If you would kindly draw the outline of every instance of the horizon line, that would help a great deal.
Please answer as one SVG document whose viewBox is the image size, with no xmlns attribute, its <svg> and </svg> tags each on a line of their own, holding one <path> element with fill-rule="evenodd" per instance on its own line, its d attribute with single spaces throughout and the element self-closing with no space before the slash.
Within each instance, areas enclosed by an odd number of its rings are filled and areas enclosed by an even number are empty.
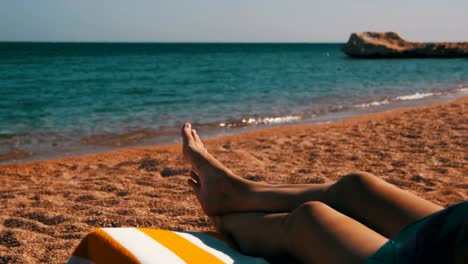
<svg viewBox="0 0 468 264">
<path fill-rule="evenodd" d="M 272 41 L 254 41 L 250 42 L 246 41 L 50 41 L 34 40 L 30 41 L 20 40 L 0 40 L 0 43 L 65 43 L 63 44 L 72 43 L 79 43 L 102 44 L 343 44 L 347 42 L 343 42 L 323 41 L 312 42 L 306 41 L 302 42 Z"/>
</svg>

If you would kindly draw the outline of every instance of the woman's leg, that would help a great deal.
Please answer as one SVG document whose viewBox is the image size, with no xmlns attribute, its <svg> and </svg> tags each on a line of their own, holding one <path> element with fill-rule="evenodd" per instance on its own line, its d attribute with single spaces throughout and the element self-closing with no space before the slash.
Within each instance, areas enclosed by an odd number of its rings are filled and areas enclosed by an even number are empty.
<svg viewBox="0 0 468 264">
<path fill-rule="evenodd" d="M 220 231 L 226 233 L 236 241 L 241 251 L 250 255 L 269 257 L 288 255 L 293 257 L 301 263 L 361 263 L 378 250 L 381 246 L 387 242 L 386 238 L 351 218 L 338 212 L 325 204 L 318 202 L 308 202 L 289 213 L 266 214 L 262 213 L 241 213 L 224 215 L 216 218 Z"/>
<path fill-rule="evenodd" d="M 289 212 L 296 208 L 302 203 L 313 200 L 321 200 L 325 199 L 327 190 L 332 184 L 296 185 L 284 185 L 278 186 L 250 181 L 239 177 L 208 153 L 195 130 L 191 129 L 190 124 L 185 124 L 182 130 L 183 144 L 183 152 L 186 159 L 191 163 L 193 172 L 191 173 L 192 179 L 189 179 L 189 184 L 196 189 L 195 193 L 205 213 L 211 216 L 234 212 L 264 211 L 273 212 Z"/>
<path fill-rule="evenodd" d="M 443 207 L 439 206 L 409 192 L 405 191 L 370 174 L 361 172 L 347 175 L 329 188 L 327 192 L 327 198 L 326 203 L 341 212 L 363 223 L 372 229 L 387 237 L 392 237 L 398 234 L 401 229 L 409 224 L 443 209 Z"/>
<path fill-rule="evenodd" d="M 253 182 L 239 177 L 209 154 L 204 147 L 196 132 L 190 128 L 190 124 L 185 124 L 182 130 L 182 135 L 184 140 L 183 149 L 184 155 L 191 162 L 194 172 L 189 182 L 194 189 L 204 211 L 209 215 L 219 215 L 232 212 L 264 211 L 269 212 L 289 212 L 308 201 L 320 201 L 349 216 L 361 222 L 387 237 L 391 237 L 397 234 L 401 228 L 408 224 L 442 209 L 443 208 L 366 173 L 358 173 L 345 176 L 334 184 L 327 184 L 273 185 Z"/>
</svg>

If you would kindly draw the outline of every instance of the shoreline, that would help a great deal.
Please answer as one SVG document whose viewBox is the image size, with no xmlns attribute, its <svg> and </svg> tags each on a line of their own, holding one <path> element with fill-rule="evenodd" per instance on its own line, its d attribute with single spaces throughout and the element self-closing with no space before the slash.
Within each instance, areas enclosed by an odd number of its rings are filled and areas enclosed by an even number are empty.
<svg viewBox="0 0 468 264">
<path fill-rule="evenodd" d="M 400 96 L 403 100 L 391 100 L 371 101 L 345 109 L 341 109 L 307 117 L 302 117 L 296 120 L 290 116 L 286 116 L 290 121 L 277 122 L 272 118 L 263 118 L 246 120 L 236 123 L 208 123 L 194 124 L 200 132 L 207 138 L 216 138 L 253 131 L 293 125 L 313 125 L 334 122 L 358 116 L 384 112 L 409 107 L 417 107 L 456 100 L 467 96 L 468 88 L 462 86 L 451 92 L 435 92 L 430 95 L 417 93 L 410 96 Z M 161 146 L 169 144 L 175 144 L 179 142 L 179 128 L 163 128 L 158 130 L 150 129 L 142 129 L 119 134 L 101 134 L 91 135 L 79 138 L 69 138 L 64 147 L 55 149 L 60 142 L 49 141 L 41 142 L 38 147 L 32 147 L 44 151 L 36 154 L 34 150 L 21 148 L 0 152 L 0 166 L 17 163 L 26 163 L 34 161 L 51 160 L 66 157 L 71 157 L 102 153 L 115 150 L 139 147 Z M 66 141 L 69 136 L 61 135 Z M 417 98 L 407 98 L 412 96 Z M 59 135 L 62 133 L 53 133 Z"/>
<path fill-rule="evenodd" d="M 0 258 L 19 263 L 64 263 L 86 233 L 98 227 L 139 227 L 191 231 L 212 231 L 210 220 L 205 216 L 187 185 L 190 169 L 182 157 L 180 144 L 126 148 L 96 154 L 4 165 L 0 165 Z M 466 182 L 468 155 L 468 96 L 449 102 L 441 102 L 419 107 L 399 108 L 384 112 L 357 116 L 331 123 L 315 125 L 293 125 L 264 129 L 204 140 L 207 148 L 214 156 L 240 176 L 248 180 L 278 184 L 310 184 L 334 182 L 344 175 L 358 170 L 368 172 L 398 187 L 416 194 L 439 205 L 446 206 L 468 199 L 468 186 Z"/>
</svg>

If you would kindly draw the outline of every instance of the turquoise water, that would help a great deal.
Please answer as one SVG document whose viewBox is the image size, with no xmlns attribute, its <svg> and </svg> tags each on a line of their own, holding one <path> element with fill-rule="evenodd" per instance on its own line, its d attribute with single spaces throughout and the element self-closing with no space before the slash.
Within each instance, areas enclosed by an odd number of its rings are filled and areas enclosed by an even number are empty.
<svg viewBox="0 0 468 264">
<path fill-rule="evenodd" d="M 340 50 L 341 44 L 149 44 L 83 43 L 0 43 L 0 153 L 16 150 L 23 150 L 36 155 L 55 152 L 71 153 L 75 149 L 91 148 L 83 145 L 83 139 L 97 135 L 118 135 L 138 131 L 147 131 L 154 140 L 143 139 L 132 141 L 131 145 L 159 142 L 175 142 L 178 128 L 184 121 L 190 121 L 207 130 L 223 133 L 235 128 L 320 120 L 329 114 L 382 106 L 401 101 L 409 101 L 455 93 L 466 92 L 468 85 L 468 59 L 355 60 L 346 57 Z M 106 145 L 96 140 L 93 145 Z"/>
</svg>

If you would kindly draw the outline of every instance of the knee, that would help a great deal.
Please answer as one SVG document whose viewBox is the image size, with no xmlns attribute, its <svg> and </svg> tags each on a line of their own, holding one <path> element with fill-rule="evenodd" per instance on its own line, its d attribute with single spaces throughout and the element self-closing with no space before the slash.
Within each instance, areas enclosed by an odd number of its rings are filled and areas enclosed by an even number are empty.
<svg viewBox="0 0 468 264">
<path fill-rule="evenodd" d="M 324 203 L 317 201 L 311 201 L 304 203 L 301 205 L 296 209 L 293 211 L 304 218 L 315 218 L 316 215 L 325 210 L 327 210 L 331 208 Z"/>
<path fill-rule="evenodd" d="M 348 174 L 344 176 L 334 184 L 334 187 L 342 192 L 350 191 L 355 193 L 364 190 L 372 189 L 375 184 L 378 180 L 375 176 L 369 173 L 363 172 L 356 172 L 354 173 Z"/>
<path fill-rule="evenodd" d="M 309 232 L 314 229 L 320 228 L 320 222 L 323 217 L 327 215 L 333 209 L 329 207 L 324 203 L 315 201 L 311 201 L 303 204 L 298 207 L 290 213 L 283 219 L 282 225 L 282 230 L 284 230 L 284 235 L 282 240 L 285 244 L 285 248 L 291 248 L 292 251 L 295 248 L 299 248 L 303 245 L 297 245 L 298 242 L 303 240 L 297 238 L 304 236 L 304 232 Z"/>
<path fill-rule="evenodd" d="M 374 191 L 376 188 L 376 183 L 380 180 L 373 175 L 369 173 L 363 172 L 354 172 L 356 173 L 351 173 L 344 176 L 328 188 L 327 193 L 326 192 L 328 202 L 335 206 L 338 200 L 342 200 L 341 197 L 354 197 L 357 195 L 362 195 L 366 193 Z"/>
<path fill-rule="evenodd" d="M 364 186 L 368 186 L 372 184 L 376 181 L 377 178 L 372 174 L 364 172 L 356 172 L 345 175 L 337 182 L 344 185 L 359 186 L 363 187 Z"/>
<path fill-rule="evenodd" d="M 321 202 L 315 201 L 311 201 L 305 203 L 301 205 L 290 213 L 284 222 L 286 230 L 293 233 L 296 229 L 301 227 L 305 225 L 308 225 L 315 222 L 319 217 L 321 215 L 325 212 L 331 209 L 330 207 L 325 204 Z"/>
</svg>

